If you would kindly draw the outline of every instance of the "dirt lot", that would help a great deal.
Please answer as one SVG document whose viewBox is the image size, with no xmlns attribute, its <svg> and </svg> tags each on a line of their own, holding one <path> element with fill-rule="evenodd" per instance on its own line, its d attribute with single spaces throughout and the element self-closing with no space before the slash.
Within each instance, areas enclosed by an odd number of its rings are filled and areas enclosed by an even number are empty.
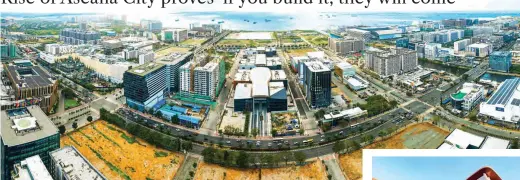
<svg viewBox="0 0 520 180">
<path fill-rule="evenodd" d="M 265 169 L 260 170 L 258 169 L 245 169 L 227 168 L 216 165 L 201 162 L 198 166 L 194 180 L 260 180 L 258 179 L 267 180 L 289 179 L 306 180 L 314 180 L 312 179 L 320 180 L 327 179 L 325 167 L 321 161 L 317 160 L 313 162 L 304 166 L 294 166 L 281 168 Z"/>
<path fill-rule="evenodd" d="M 194 180 L 236 180 L 234 179 L 241 180 L 254 180 L 259 179 L 259 173 L 260 173 L 258 169 L 243 169 L 231 168 L 227 168 L 212 164 L 209 164 L 202 162 L 198 165 L 195 175 Z"/>
<path fill-rule="evenodd" d="M 324 164 L 319 160 L 317 160 L 312 163 L 308 164 L 304 166 L 295 166 L 282 168 L 270 169 L 262 169 L 261 176 L 261 180 L 277 180 L 282 179 L 287 180 L 291 179 L 304 180 L 309 180 L 313 179 L 318 180 L 322 180 L 327 179 L 327 176 Z"/>
<path fill-rule="evenodd" d="M 69 145 L 74 146 L 100 171 L 109 179 L 145 179 L 149 178 L 157 180 L 162 179 L 172 179 L 182 163 L 184 159 L 183 155 L 158 148 L 147 143 L 140 139 L 134 137 L 128 133 L 102 120 L 99 120 L 91 124 L 73 132 L 61 138 L 61 146 Z"/>
<path fill-rule="evenodd" d="M 272 128 L 276 130 L 277 130 L 278 133 L 284 133 L 287 129 L 286 125 L 291 124 L 291 119 L 298 119 L 296 113 L 294 112 L 287 112 L 285 113 L 273 113 L 271 114 Z"/>
<path fill-rule="evenodd" d="M 377 142 L 366 147 L 363 149 L 434 149 L 438 147 L 444 140 L 446 136 L 450 133 L 428 123 L 421 123 L 419 124 L 415 124 L 408 127 L 402 131 L 386 140 Z M 362 177 L 362 150 L 359 150 L 352 153 L 345 155 L 340 156 L 340 166 L 345 170 L 347 175 L 350 180 L 360 180 Z"/>
</svg>

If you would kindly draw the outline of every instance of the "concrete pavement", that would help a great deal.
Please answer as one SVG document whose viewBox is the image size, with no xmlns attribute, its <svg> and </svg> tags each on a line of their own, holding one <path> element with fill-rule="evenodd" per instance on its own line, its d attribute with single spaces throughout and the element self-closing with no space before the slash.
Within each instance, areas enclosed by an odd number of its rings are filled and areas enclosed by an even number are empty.
<svg viewBox="0 0 520 180">
<path fill-rule="evenodd" d="M 346 180 L 346 177 L 343 172 L 338 162 L 338 160 L 335 155 L 336 154 L 328 154 L 330 155 L 321 156 L 319 159 L 323 160 L 325 165 L 326 165 L 328 170 L 327 171 L 328 174 L 332 175 L 332 180 Z"/>
</svg>

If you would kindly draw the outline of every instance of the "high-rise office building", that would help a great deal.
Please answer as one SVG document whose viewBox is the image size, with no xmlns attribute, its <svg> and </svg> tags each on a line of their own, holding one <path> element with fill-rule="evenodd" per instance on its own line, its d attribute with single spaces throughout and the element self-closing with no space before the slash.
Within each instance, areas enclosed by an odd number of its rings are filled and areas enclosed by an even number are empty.
<svg viewBox="0 0 520 180">
<path fill-rule="evenodd" d="M 418 66 L 417 55 L 416 51 L 411 50 L 403 48 L 397 48 L 390 51 L 380 51 L 382 50 L 375 51 L 370 51 L 365 54 L 365 67 L 373 71 L 379 75 L 384 77 L 402 73 L 409 72 L 413 70 Z"/>
<path fill-rule="evenodd" d="M 0 49 L 1 55 L 0 57 L 3 58 L 15 58 L 17 54 L 17 47 L 14 42 L 9 42 L 5 44 L 0 44 Z"/>
<path fill-rule="evenodd" d="M 168 93 L 168 89 L 166 81 L 167 77 L 165 64 L 149 63 L 144 64 L 126 71 L 123 76 L 124 88 L 124 92 L 128 106 L 135 109 L 142 111 L 148 110 L 158 103 L 164 103 L 164 96 Z"/>
<path fill-rule="evenodd" d="M 496 51 L 492 53 L 489 58 L 489 65 L 490 69 L 497 71 L 508 72 L 512 64 L 512 52 L 506 51 Z"/>
<path fill-rule="evenodd" d="M 344 38 L 346 39 L 335 38 L 329 37 L 329 48 L 335 52 L 339 54 L 344 55 L 351 54 L 363 51 L 364 49 L 364 43 L 362 40 L 358 40 L 353 38 Z"/>
<path fill-rule="evenodd" d="M 148 25 L 147 27 L 149 31 L 154 32 L 160 32 L 162 30 L 162 26 L 163 26 L 161 21 L 157 21 L 153 20 L 155 21 L 148 21 Z"/>
<path fill-rule="evenodd" d="M 38 106 L 30 106 L 21 108 L 6 110 L 1 112 L 1 122 L 0 151 L 0 158 L 2 162 L 0 166 L 2 176 L 1 179 L 6 180 L 11 178 L 11 172 L 16 164 L 32 156 L 39 155 L 43 163 L 47 167 L 51 167 L 49 152 L 53 151 L 60 148 L 60 137 L 58 129 Z"/>
<path fill-rule="evenodd" d="M 304 80 L 304 87 L 305 91 L 306 99 L 308 103 L 311 108 L 317 108 L 328 107 L 331 103 L 331 70 L 320 61 L 315 61 L 311 62 L 304 62 L 304 71 L 303 73 L 305 77 Z"/>
<path fill-rule="evenodd" d="M 215 99 L 217 95 L 217 89 L 219 81 L 219 64 L 214 62 L 209 62 L 211 63 L 207 63 L 204 67 L 198 67 L 194 68 L 194 93 L 198 94 L 198 95 L 210 97 L 213 99 Z"/>
</svg>

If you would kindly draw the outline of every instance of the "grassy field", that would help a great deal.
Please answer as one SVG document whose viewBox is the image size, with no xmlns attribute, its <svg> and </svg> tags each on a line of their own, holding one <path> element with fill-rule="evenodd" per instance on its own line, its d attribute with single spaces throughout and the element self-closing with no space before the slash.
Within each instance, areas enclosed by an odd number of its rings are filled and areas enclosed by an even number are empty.
<svg viewBox="0 0 520 180">
<path fill-rule="evenodd" d="M 76 107 L 80 105 L 81 104 L 77 101 L 73 99 L 65 99 L 64 102 L 65 109 L 68 109 Z"/>
<path fill-rule="evenodd" d="M 325 35 L 319 34 L 321 35 L 303 35 L 302 37 L 306 40 L 315 45 L 324 45 L 328 44 L 328 37 Z"/>
<path fill-rule="evenodd" d="M 140 139 L 134 137 L 130 134 L 104 121 L 100 120 L 66 135 L 61 138 L 61 146 L 75 146 L 80 152 L 84 156 L 102 173 L 109 179 L 172 179 L 175 175 L 180 166 L 184 160 L 184 156 L 178 153 L 172 152 L 162 149 L 156 147 L 147 143 Z"/>
<path fill-rule="evenodd" d="M 208 39 L 202 38 L 199 39 L 188 39 L 180 43 L 180 44 L 184 45 L 188 45 L 199 46 L 205 41 Z"/>
<path fill-rule="evenodd" d="M 155 53 L 155 57 L 156 59 L 170 54 L 174 52 L 189 52 L 190 50 L 190 48 L 186 48 L 180 47 L 171 46 L 157 51 Z"/>
<path fill-rule="evenodd" d="M 229 39 L 225 39 L 218 42 L 217 45 L 225 45 L 244 46 L 249 46 L 253 47 L 266 46 L 270 44 L 275 43 L 271 40 L 245 40 Z"/>
<path fill-rule="evenodd" d="M 230 168 L 222 167 L 217 165 L 204 163 L 202 162 L 198 165 L 197 170 L 195 174 L 195 180 L 211 180 L 215 179 L 224 180 L 260 180 L 258 179 L 267 180 L 289 179 L 304 180 L 322 180 L 327 179 L 325 167 L 321 161 L 317 160 L 304 166 L 292 166 L 280 168 L 251 169 L 244 169 Z"/>
<path fill-rule="evenodd" d="M 316 51 L 315 49 L 311 48 L 305 48 L 301 49 L 295 49 L 287 50 L 287 53 L 291 56 L 304 56 L 308 53 L 306 52 L 312 52 Z"/>
<path fill-rule="evenodd" d="M 436 149 L 439 145 L 443 143 L 444 139 L 448 136 L 449 132 L 443 130 L 431 124 L 427 123 L 421 123 L 412 125 L 395 135 L 383 141 L 380 141 L 364 147 L 364 149 Z M 339 161 L 340 165 L 347 175 L 349 180 L 361 180 L 362 176 L 362 150 L 358 150 L 348 154 L 340 156 Z"/>
</svg>

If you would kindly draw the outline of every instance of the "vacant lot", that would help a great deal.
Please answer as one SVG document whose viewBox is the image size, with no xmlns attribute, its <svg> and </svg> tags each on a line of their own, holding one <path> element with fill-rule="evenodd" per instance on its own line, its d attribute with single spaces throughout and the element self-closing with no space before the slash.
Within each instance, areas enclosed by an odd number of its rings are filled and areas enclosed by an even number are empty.
<svg viewBox="0 0 520 180">
<path fill-rule="evenodd" d="M 313 162 L 304 166 L 294 166 L 281 168 L 269 169 L 262 169 L 261 174 L 261 180 L 272 180 L 287 179 L 287 180 L 291 179 L 306 180 L 322 180 L 327 179 L 327 176 L 324 164 L 319 160 Z"/>
<path fill-rule="evenodd" d="M 326 35 L 320 34 L 318 35 L 303 35 L 302 38 L 303 38 L 309 42 L 315 45 L 324 45 L 328 44 L 328 37 Z"/>
<path fill-rule="evenodd" d="M 364 149 L 436 149 L 443 142 L 445 137 L 450 133 L 428 123 L 421 123 L 419 124 L 415 124 L 408 127 L 404 130 L 386 140 L 374 143 L 365 147 Z M 340 156 L 340 164 L 342 168 L 345 172 L 350 180 L 360 180 L 362 177 L 362 150 L 358 150 L 349 154 Z"/>
<path fill-rule="evenodd" d="M 301 49 L 295 49 L 287 50 L 287 53 L 291 56 L 306 56 L 308 52 L 315 52 L 316 50 L 312 48 L 305 48 Z"/>
<path fill-rule="evenodd" d="M 177 172 L 185 157 L 180 154 L 161 149 L 147 143 L 140 139 L 134 137 L 125 131 L 107 123 L 107 122 L 99 120 L 87 126 L 68 134 L 61 138 L 61 146 L 69 145 L 74 146 L 100 171 L 109 179 L 172 179 Z"/>
<path fill-rule="evenodd" d="M 320 180 L 327 179 L 326 171 L 324 166 L 322 162 L 318 160 L 304 166 L 294 166 L 279 168 L 253 169 L 246 169 L 228 168 L 202 162 L 198 166 L 194 180 L 260 180 L 258 179 L 267 180 L 289 179 L 306 180 Z"/>
<path fill-rule="evenodd" d="M 199 38 L 197 39 L 188 39 L 180 43 L 180 44 L 187 45 L 200 46 L 203 42 L 207 40 L 206 38 Z"/>
<path fill-rule="evenodd" d="M 260 175 L 259 177 L 260 171 L 257 169 L 245 169 L 229 168 L 218 166 L 218 165 L 201 162 L 198 166 L 195 175 L 194 180 L 236 180 L 234 179 L 241 180 L 254 180 L 259 179 Z"/>
</svg>

